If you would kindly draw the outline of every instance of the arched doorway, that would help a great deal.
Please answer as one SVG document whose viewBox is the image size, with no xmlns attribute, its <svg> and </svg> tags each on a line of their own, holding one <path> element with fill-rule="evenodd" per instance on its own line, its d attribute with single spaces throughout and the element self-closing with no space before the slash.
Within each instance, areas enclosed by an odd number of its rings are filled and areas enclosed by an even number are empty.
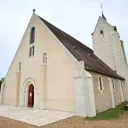
<svg viewBox="0 0 128 128">
<path fill-rule="evenodd" d="M 34 80 L 30 78 L 28 78 L 24 81 L 22 91 L 23 89 L 22 94 L 21 99 L 22 97 L 22 99 L 20 103 L 20 106 L 28 107 L 28 97 L 29 99 L 28 95 L 31 95 L 29 93 L 29 89 L 30 85 L 33 85 L 33 107 L 37 107 L 37 101 L 38 97 L 37 99 L 38 91 L 38 89 Z"/>
<path fill-rule="evenodd" d="M 28 107 L 33 107 L 34 103 L 34 86 L 31 84 L 30 83 L 28 90 Z"/>
</svg>

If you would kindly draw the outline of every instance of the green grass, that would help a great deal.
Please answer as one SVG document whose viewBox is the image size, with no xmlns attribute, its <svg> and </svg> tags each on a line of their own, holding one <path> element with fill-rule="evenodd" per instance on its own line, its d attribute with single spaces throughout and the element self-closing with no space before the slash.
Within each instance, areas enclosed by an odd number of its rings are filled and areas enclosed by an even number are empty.
<svg viewBox="0 0 128 128">
<path fill-rule="evenodd" d="M 124 105 L 128 104 L 128 102 L 123 102 L 123 103 L 115 108 L 110 109 L 102 113 L 97 114 L 96 117 L 88 118 L 90 120 L 108 120 L 117 118 L 124 113 L 126 112 L 128 112 L 124 110 Z"/>
</svg>

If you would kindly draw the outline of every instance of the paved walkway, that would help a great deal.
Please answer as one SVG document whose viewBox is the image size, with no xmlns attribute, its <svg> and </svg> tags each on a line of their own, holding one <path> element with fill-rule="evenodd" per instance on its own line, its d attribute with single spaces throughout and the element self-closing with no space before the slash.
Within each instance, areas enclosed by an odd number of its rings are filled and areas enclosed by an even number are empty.
<svg viewBox="0 0 128 128">
<path fill-rule="evenodd" d="M 19 107 L 7 106 L 4 105 L 0 106 L 0 116 L 6 117 L 16 120 L 30 124 L 38 126 L 44 126 L 44 125 L 52 123 L 60 120 L 65 119 L 67 118 L 76 115 L 73 113 L 66 112 L 51 110 L 42 110 L 31 108 L 25 108 Z"/>
</svg>

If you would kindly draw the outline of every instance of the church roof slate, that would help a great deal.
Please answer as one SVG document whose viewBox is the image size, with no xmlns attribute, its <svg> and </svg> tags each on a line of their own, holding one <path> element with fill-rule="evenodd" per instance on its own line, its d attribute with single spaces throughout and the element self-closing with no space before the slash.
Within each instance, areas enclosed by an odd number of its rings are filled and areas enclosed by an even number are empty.
<svg viewBox="0 0 128 128">
<path fill-rule="evenodd" d="M 100 59 L 94 54 L 93 50 L 89 48 L 83 44 L 79 41 L 74 38 L 68 34 L 56 27 L 39 16 L 38 16 L 43 22 L 52 32 L 60 41 L 70 52 L 78 61 L 84 61 L 84 66 L 86 70 L 98 73 L 112 77 L 117 78 L 122 80 L 126 80 L 124 78 L 120 76 L 108 66 Z"/>
</svg>

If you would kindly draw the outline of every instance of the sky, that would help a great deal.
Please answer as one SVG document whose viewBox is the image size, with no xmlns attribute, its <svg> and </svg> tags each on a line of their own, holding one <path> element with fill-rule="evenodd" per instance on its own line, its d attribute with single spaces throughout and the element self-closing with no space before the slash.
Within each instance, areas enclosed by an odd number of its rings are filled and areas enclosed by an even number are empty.
<svg viewBox="0 0 128 128">
<path fill-rule="evenodd" d="M 83 43 L 89 47 L 92 48 L 92 44 L 91 33 L 93 32 L 99 16 L 101 16 L 100 0 L 0 0 L 0 34 L 0 78 L 5 77 L 14 56 L 22 38 L 29 21 L 32 14 L 32 11 L 34 7 L 36 10 L 36 14 L 40 15 L 40 16 L 56 26 L 63 30 Z M 112 26 L 116 25 L 119 33 L 120 33 L 120 37 L 124 42 L 125 49 L 127 56 L 127 60 L 128 58 L 128 0 L 101 0 L 101 1 L 103 5 L 104 14 L 107 19 L 107 20 Z"/>
</svg>

